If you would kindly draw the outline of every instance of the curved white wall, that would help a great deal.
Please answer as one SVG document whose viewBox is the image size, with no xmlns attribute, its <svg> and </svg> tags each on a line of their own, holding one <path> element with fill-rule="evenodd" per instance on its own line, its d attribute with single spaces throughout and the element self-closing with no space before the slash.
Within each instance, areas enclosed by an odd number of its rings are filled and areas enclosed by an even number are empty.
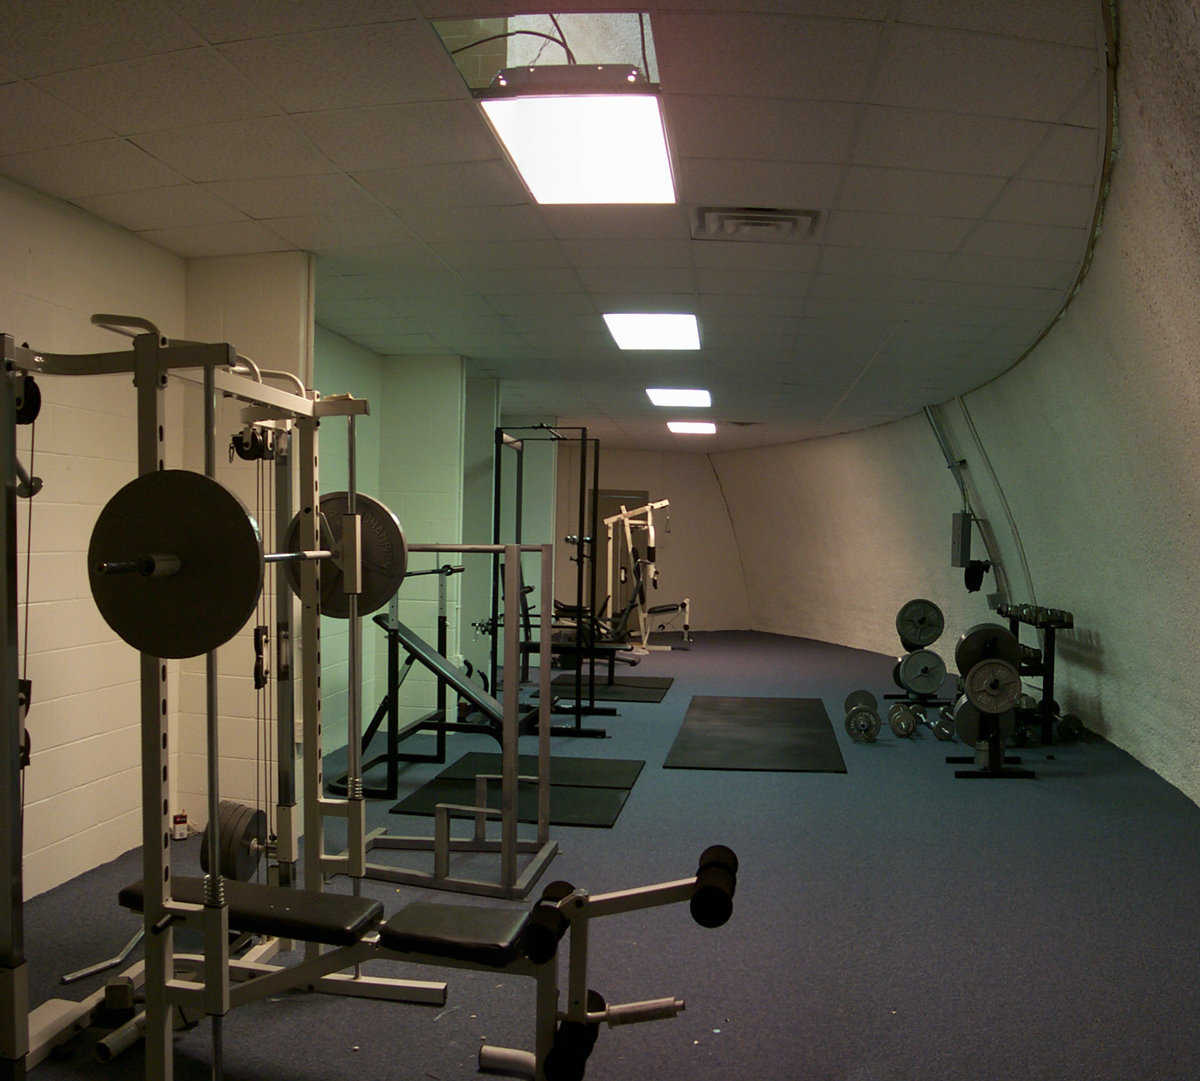
<svg viewBox="0 0 1200 1081">
<path fill-rule="evenodd" d="M 1122 5 L 1119 157 L 1093 266 L 1073 304 L 1040 345 L 1017 367 L 966 399 L 1024 538 L 1038 603 L 1074 610 L 1078 627 L 1062 643 L 1058 699 L 1195 799 L 1200 798 L 1200 735 L 1196 730 L 1193 679 L 1199 639 L 1194 569 L 1200 565 L 1200 260 L 1200 60 L 1195 49 L 1200 13 L 1196 0 L 1168 0 L 1154 5 Z M 891 652 L 897 648 L 891 621 L 897 602 L 923 592 L 946 604 L 953 631 L 984 614 L 980 595 L 968 597 L 948 560 L 949 517 L 959 500 L 924 418 L 826 440 L 715 456 L 743 556 L 756 626 Z M 1002 538 L 1016 601 L 1030 597 L 976 449 L 963 440 L 956 407 L 948 406 L 962 452 L 982 490 L 982 509 Z"/>
</svg>

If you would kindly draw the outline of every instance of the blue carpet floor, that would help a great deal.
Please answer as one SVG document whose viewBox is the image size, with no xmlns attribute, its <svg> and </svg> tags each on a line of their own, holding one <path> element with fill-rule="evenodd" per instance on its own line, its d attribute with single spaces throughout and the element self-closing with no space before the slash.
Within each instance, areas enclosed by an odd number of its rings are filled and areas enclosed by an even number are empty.
<svg viewBox="0 0 1200 1081">
<path fill-rule="evenodd" d="M 679 994 L 688 1010 L 674 1020 L 602 1031 L 588 1070 L 590 1081 L 730 1081 L 830 1081 L 1194 1078 L 1200 1068 L 1200 985 L 1196 961 L 1200 908 L 1200 808 L 1105 741 L 1021 752 L 1039 775 L 1035 781 L 956 781 L 944 758 L 951 746 L 926 737 L 900 742 L 886 728 L 876 745 L 853 745 L 841 730 L 842 699 L 854 687 L 888 691 L 893 658 L 808 641 L 749 633 L 700 634 L 691 652 L 651 656 L 637 672 L 676 678 L 661 704 L 622 703 L 620 717 L 599 719 L 609 740 L 557 739 L 557 754 L 645 759 L 647 763 L 614 830 L 555 829 L 562 850 L 547 874 L 600 892 L 690 874 L 702 847 L 721 842 L 737 850 L 742 868 L 732 921 L 720 930 L 703 931 L 678 906 L 598 921 L 591 932 L 591 984 L 612 1002 Z M 438 1010 L 289 993 L 235 1012 L 226 1020 L 226 1077 L 233 1081 L 452 1081 L 474 1077 L 479 1042 L 529 1046 L 533 985 L 504 975 L 446 971 L 450 1000 Z M 822 698 L 835 724 L 847 774 L 745 773 L 661 769 L 693 694 Z M 138 923 L 114 904 L 117 887 L 138 874 L 136 852 L 33 900 L 26 908 L 33 1002 L 54 994 L 56 974 L 116 951 Z M 140 1050 L 102 1068 L 78 1051 L 37 1068 L 45 1080 L 140 1078 Z M 204 1025 L 177 1040 L 176 1078 L 208 1078 L 208 1029 Z M 370 821 L 398 832 L 428 833 L 428 820 L 387 815 L 390 800 L 372 805 Z M 367 883 L 389 912 L 422 891 Z M 493 740 L 451 736 L 451 755 L 496 749 Z M 441 767 L 407 766 L 402 796 Z M 195 858 L 193 841 L 179 846 L 178 870 Z M 69 990 L 79 998 L 99 980 Z"/>
</svg>

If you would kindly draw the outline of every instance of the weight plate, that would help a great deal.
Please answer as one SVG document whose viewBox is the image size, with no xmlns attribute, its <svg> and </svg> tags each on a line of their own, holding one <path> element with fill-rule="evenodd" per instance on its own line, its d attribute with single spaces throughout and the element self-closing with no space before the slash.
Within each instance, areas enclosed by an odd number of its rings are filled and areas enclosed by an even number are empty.
<svg viewBox="0 0 1200 1081">
<path fill-rule="evenodd" d="M 181 470 L 163 470 L 143 475 L 121 488 L 102 509 L 92 533 L 87 556 L 90 590 L 106 623 L 125 641 L 146 654 L 162 658 L 182 658 L 207 653 L 233 638 L 254 612 L 263 584 L 262 549 L 257 525 L 238 498 L 215 481 L 199 473 Z M 174 555 L 181 561 L 178 572 L 160 578 L 137 573 L 103 574 L 100 564 L 127 562 L 148 555 Z"/>
<path fill-rule="evenodd" d="M 875 742 L 881 727 L 881 720 L 875 711 L 864 706 L 857 706 L 848 713 L 846 719 L 846 728 L 852 739 L 858 742 Z"/>
<path fill-rule="evenodd" d="M 888 715 L 889 725 L 894 735 L 900 738 L 910 738 L 917 728 L 917 719 L 911 707 L 901 703 L 896 703 L 889 710 Z"/>
<path fill-rule="evenodd" d="M 857 690 L 850 693 L 845 700 L 844 709 L 847 713 L 857 706 L 865 706 L 873 710 L 877 707 L 877 701 L 874 695 L 870 692 L 866 690 Z"/>
<path fill-rule="evenodd" d="M 979 742 L 982 724 L 982 712 L 964 695 L 958 699 L 953 712 L 953 728 L 959 739 L 964 743 L 970 746 L 974 746 Z"/>
<path fill-rule="evenodd" d="M 1038 702 L 1034 697 L 1026 693 L 1022 693 L 1018 698 L 1014 708 L 1021 712 L 1032 712 L 1038 708 Z"/>
<path fill-rule="evenodd" d="M 941 741 L 953 741 L 955 729 L 954 713 L 948 705 L 939 709 L 938 719 L 932 726 L 933 734 Z"/>
<path fill-rule="evenodd" d="M 907 689 L 902 681 L 900 673 L 900 663 L 898 662 L 893 668 L 892 676 L 894 682 L 900 689 L 905 690 Z"/>
<path fill-rule="evenodd" d="M 261 845 L 265 845 L 266 815 L 261 809 L 247 808 L 249 814 L 240 822 L 238 831 L 235 835 L 236 842 L 231 854 L 229 876 L 240 881 L 248 881 L 252 879 L 257 869 L 262 851 Z"/>
<path fill-rule="evenodd" d="M 1016 704 L 1022 692 L 1020 678 L 1016 665 L 1004 660 L 993 658 L 980 661 L 969 670 L 965 678 L 965 695 L 980 711 L 990 714 L 1000 714 L 1012 709 Z"/>
<path fill-rule="evenodd" d="M 934 602 L 919 598 L 911 600 L 902 606 L 896 618 L 896 628 L 906 650 L 914 650 L 930 645 L 942 634 L 945 625 L 943 613 Z"/>
<path fill-rule="evenodd" d="M 992 623 L 983 623 L 971 627 L 960 638 L 955 650 L 955 663 L 958 670 L 963 676 L 981 660 L 995 658 L 1004 660 L 1015 666 L 1019 663 L 1020 645 L 1016 637 L 1003 625 Z"/>
<path fill-rule="evenodd" d="M 1062 715 L 1058 721 L 1055 729 L 1057 741 L 1066 743 L 1074 742 L 1081 738 L 1083 731 L 1083 725 L 1081 720 L 1076 714 L 1068 713 Z"/>
<path fill-rule="evenodd" d="M 897 678 L 901 686 L 912 694 L 927 695 L 935 694 L 939 690 L 946 675 L 945 663 L 937 653 L 927 649 L 921 649 L 908 654 L 899 660 L 897 668 Z"/>
<path fill-rule="evenodd" d="M 369 496 L 357 494 L 356 509 L 361 518 L 362 563 L 362 590 L 359 596 L 359 615 L 365 616 L 386 604 L 404 581 L 407 565 L 407 546 L 401 523 L 385 505 Z M 348 596 L 345 592 L 340 555 L 336 556 L 319 564 L 320 586 L 320 605 L 322 614 L 339 618 L 349 618 Z M 348 514 L 348 493 L 334 492 L 320 497 L 320 512 L 336 550 L 341 542 L 343 518 Z M 286 551 L 298 551 L 310 546 L 301 535 L 301 514 L 297 514 L 289 525 L 285 537 Z M 289 585 L 298 594 L 300 590 L 301 563 L 294 561 L 284 564 Z"/>
</svg>

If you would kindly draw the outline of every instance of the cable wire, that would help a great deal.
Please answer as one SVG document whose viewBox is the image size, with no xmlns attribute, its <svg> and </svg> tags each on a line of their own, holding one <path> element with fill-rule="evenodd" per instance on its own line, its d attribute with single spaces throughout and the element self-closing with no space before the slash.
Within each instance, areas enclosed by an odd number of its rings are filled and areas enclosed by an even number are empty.
<svg viewBox="0 0 1200 1081">
<path fill-rule="evenodd" d="M 638 15 L 641 44 L 641 52 L 643 64 L 643 73 L 648 82 L 650 77 L 646 39 L 645 22 L 645 14 L 639 11 Z"/>
<path fill-rule="evenodd" d="M 576 58 L 565 40 L 539 31 L 525 30 L 517 30 L 488 36 L 452 50 L 450 55 L 456 55 L 460 53 L 492 41 L 508 38 L 514 36 L 524 35 L 541 37 L 557 44 L 564 50 L 568 64 L 573 65 L 577 63 Z"/>
</svg>

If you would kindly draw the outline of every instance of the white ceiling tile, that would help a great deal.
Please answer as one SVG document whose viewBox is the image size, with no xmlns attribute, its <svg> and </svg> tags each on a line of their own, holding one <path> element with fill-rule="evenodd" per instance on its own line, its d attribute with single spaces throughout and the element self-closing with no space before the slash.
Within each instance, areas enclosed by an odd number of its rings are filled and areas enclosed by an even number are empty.
<svg viewBox="0 0 1200 1081">
<path fill-rule="evenodd" d="M 439 344 L 431 335 L 420 333 L 369 333 L 361 336 L 360 340 L 368 348 L 383 356 L 394 355 L 421 355 L 428 354 L 436 350 Z"/>
<path fill-rule="evenodd" d="M 415 16 L 417 12 L 412 0 L 254 0 L 253 4 L 242 0 L 172 0 L 173 6 L 211 43 L 293 33 L 309 30 L 393 21 Z"/>
<path fill-rule="evenodd" d="M 426 207 L 402 209 L 397 211 L 417 236 L 428 241 L 459 240 L 469 238 L 484 242 L 546 238 L 549 232 L 533 207 L 523 205 L 497 207 L 430 208 Z"/>
<path fill-rule="evenodd" d="M 692 265 L 690 242 L 681 240 L 640 240 L 635 238 L 612 240 L 594 239 L 562 241 L 560 247 L 569 263 L 577 267 L 625 267 L 636 268 L 671 267 L 688 267 Z"/>
<path fill-rule="evenodd" d="M 340 167 L 349 171 L 398 168 L 424 164 L 495 159 L 499 144 L 484 123 L 479 109 L 473 102 L 455 101 L 372 107 L 362 109 L 321 111 L 297 116 L 296 121 L 316 144 Z"/>
<path fill-rule="evenodd" d="M 0 143 L 8 154 L 63 145 L 112 136 L 112 131 L 32 85 L 20 81 L 0 85 Z"/>
<path fill-rule="evenodd" d="M 1059 260 L 1078 260 L 1082 257 L 1088 238 L 1088 229 L 1001 222 L 982 222 L 976 227 L 963 245 L 963 251 L 988 255 Z"/>
<path fill-rule="evenodd" d="M 79 67 L 131 59 L 201 44 L 201 39 L 168 5 L 143 0 L 60 0 L 54 3 L 13 3 L 0 7 L 0 54 L 11 69 L 26 78 Z"/>
<path fill-rule="evenodd" d="M 336 216 L 309 216 L 261 219 L 263 224 L 298 248 L 318 252 L 348 247 L 358 247 L 413 240 L 411 232 L 392 212 L 379 208 L 375 212 Z"/>
<path fill-rule="evenodd" d="M 857 106 L 840 102 L 800 101 L 765 98 L 664 95 L 667 133 L 679 157 L 751 159 L 802 162 L 840 162 L 846 160 Z"/>
<path fill-rule="evenodd" d="M 295 176 L 306 174 L 328 174 L 331 163 L 308 142 L 292 121 L 284 117 L 263 118 L 202 125 L 140 135 L 134 140 L 151 154 L 195 181 L 232 180 Z"/>
<path fill-rule="evenodd" d="M 0 157 L 0 173 L 45 193 L 67 199 L 115 192 L 136 190 L 177 184 L 184 178 L 128 141 L 119 139 L 108 139 L 62 147 Z"/>
<path fill-rule="evenodd" d="M 257 222 L 239 222 L 143 231 L 138 234 L 145 240 L 185 257 L 199 257 L 290 250 L 294 247 Z"/>
<path fill-rule="evenodd" d="M 691 244 L 692 261 L 696 267 L 730 271 L 738 269 L 804 271 L 815 269 L 820 250 L 816 243 L 775 243 L 710 240 L 693 240 Z"/>
<path fill-rule="evenodd" d="M 966 307 L 995 308 L 1010 308 L 1046 312 L 1056 311 L 1065 299 L 1064 290 L 989 283 L 937 282 L 926 283 L 927 298 L 931 303 L 944 302 Z"/>
<path fill-rule="evenodd" d="M 578 293 L 582 288 L 575 271 L 567 268 L 547 268 L 525 267 L 520 268 L 486 269 L 463 269 L 460 273 L 465 286 L 473 291 L 486 295 L 494 293 L 506 295 L 523 292 L 549 296 L 559 293 Z"/>
<path fill-rule="evenodd" d="M 838 199 L 839 209 L 899 214 L 951 217 L 981 217 L 1004 187 L 1004 178 L 855 166 L 851 166 L 847 171 Z"/>
<path fill-rule="evenodd" d="M 468 207 L 528 204 L 529 197 L 513 169 L 506 161 L 493 160 L 438 164 L 398 170 L 363 170 L 354 172 L 354 178 L 387 205 L 399 208 L 417 206 L 452 207 Z"/>
<path fill-rule="evenodd" d="M 277 177 L 209 182 L 201 187 L 254 218 L 335 215 L 353 215 L 378 209 L 378 201 L 350 178 L 339 172 L 323 175 Z"/>
<path fill-rule="evenodd" d="M 449 265 L 458 269 L 490 269 L 548 267 L 567 267 L 569 262 L 559 242 L 551 239 L 523 240 L 483 243 L 470 239 L 430 243 L 430 249 Z"/>
<path fill-rule="evenodd" d="M 692 270 L 687 267 L 586 267 L 578 270 L 578 274 L 587 289 L 594 292 L 639 291 L 664 293 L 686 293 L 696 290 Z"/>
<path fill-rule="evenodd" d="M 802 296 L 807 290 L 811 280 L 811 274 L 803 271 L 755 270 L 742 269 L 733 270 L 698 268 L 695 273 L 698 290 L 707 293 Z"/>
<path fill-rule="evenodd" d="M 276 106 L 256 90 L 211 49 L 205 47 L 65 72 L 36 79 L 35 85 L 92 116 L 122 134 L 162 130 L 181 126 L 268 115 L 278 111 Z"/>
<path fill-rule="evenodd" d="M 696 313 L 705 317 L 712 315 L 740 316 L 750 319 L 778 316 L 796 317 L 799 303 L 797 296 L 793 294 L 708 293 L 702 292 L 696 297 Z"/>
<path fill-rule="evenodd" d="M 290 113 L 429 100 L 468 98 L 469 91 L 433 29 L 423 21 L 410 20 L 253 39 L 219 46 L 220 53 L 250 81 Z"/>
<path fill-rule="evenodd" d="M 424 242 L 415 239 L 408 242 L 356 247 L 348 245 L 333 252 L 322 253 L 317 261 L 318 280 L 326 276 L 347 275 L 362 275 L 377 283 L 388 283 L 387 288 L 397 295 L 405 290 L 397 288 L 398 283 L 410 280 L 420 280 L 421 273 L 433 271 L 438 274 L 451 276 L 443 264 Z"/>
<path fill-rule="evenodd" d="M 921 279 L 879 275 L 818 274 L 813 276 L 809 295 L 816 297 L 857 297 L 864 300 L 882 299 L 918 299 L 929 284 Z"/>
<path fill-rule="evenodd" d="M 1025 179 L 1053 181 L 1093 185 L 1098 175 L 1098 158 L 1102 148 L 1103 132 L 1101 128 L 1085 128 L 1055 125 L 1020 169 L 1020 176 Z"/>
<path fill-rule="evenodd" d="M 840 172 L 840 166 L 828 164 L 805 164 L 785 162 L 741 161 L 726 159 L 683 159 L 680 163 L 679 193 L 681 201 L 694 205 L 747 206 L 818 209 L 831 207 Z"/>
<path fill-rule="evenodd" d="M 637 294 L 613 293 L 611 294 L 593 294 L 592 299 L 597 309 L 603 313 L 695 313 L 698 299 L 692 293 L 680 294 Z"/>
<path fill-rule="evenodd" d="M 1096 51 L 1041 42 L 906 25 L 895 26 L 873 91 L 873 103 L 929 110 L 947 109 L 958 112 L 1059 122 L 1064 102 L 1072 99 L 1092 78 L 1097 65 Z"/>
<path fill-rule="evenodd" d="M 1073 283 L 1079 267 L 1079 260 L 1023 259 L 961 252 L 950 255 L 935 276 L 939 279 L 962 282 L 989 282 L 1008 285 L 1019 285 L 1065 289 Z"/>
<path fill-rule="evenodd" d="M 78 198 L 77 203 L 100 217 L 134 231 L 174 228 L 246 220 L 241 212 L 194 185 L 184 184 L 168 187 Z"/>
<path fill-rule="evenodd" d="M 769 16 L 662 12 L 653 19 L 662 84 L 673 93 L 746 95 L 773 98 L 805 98 L 846 102 L 862 100 L 881 26 L 866 21 L 842 21 Z"/>
<path fill-rule="evenodd" d="M 1092 186 L 1065 184 L 1040 181 L 1012 180 L 988 215 L 991 220 L 1083 227 L 1090 226 L 1095 210 L 1096 201 Z"/>
<path fill-rule="evenodd" d="M 839 246 L 852 245 L 920 251 L 951 251 L 957 248 L 974 222 L 968 219 L 936 217 L 920 217 L 849 211 L 835 211 L 830 217 L 825 227 L 823 241 Z"/>
<path fill-rule="evenodd" d="M 935 112 L 867 105 L 863 110 L 863 119 L 852 158 L 857 163 L 907 168 L 1004 176 L 1013 174 L 1037 147 L 1050 129 L 1044 123 L 1000 117 L 969 116 L 943 111 Z"/>
<path fill-rule="evenodd" d="M 543 298 L 532 294 L 515 294 L 506 292 L 490 294 L 487 301 L 497 312 L 517 317 L 524 317 L 544 313 L 547 305 Z M 561 294 L 554 297 L 553 305 L 555 312 L 564 315 L 596 315 L 599 310 L 595 301 L 589 294 L 580 292 L 575 294 Z"/>
<path fill-rule="evenodd" d="M 901 0 L 897 16 L 898 21 L 943 26 L 1094 48 L 1101 29 L 1101 6 L 1089 0 L 942 0 Z"/>
<path fill-rule="evenodd" d="M 556 236 L 567 239 L 660 238 L 690 239 L 690 231 L 687 209 L 681 205 L 660 206 L 546 206 L 540 208 L 543 219 Z"/>
<path fill-rule="evenodd" d="M 822 273 L 856 275 L 891 275 L 918 278 L 934 277 L 945 264 L 947 257 L 943 252 L 915 251 L 903 251 L 857 247 L 839 247 L 824 243 L 820 249 L 819 269 Z"/>
</svg>

